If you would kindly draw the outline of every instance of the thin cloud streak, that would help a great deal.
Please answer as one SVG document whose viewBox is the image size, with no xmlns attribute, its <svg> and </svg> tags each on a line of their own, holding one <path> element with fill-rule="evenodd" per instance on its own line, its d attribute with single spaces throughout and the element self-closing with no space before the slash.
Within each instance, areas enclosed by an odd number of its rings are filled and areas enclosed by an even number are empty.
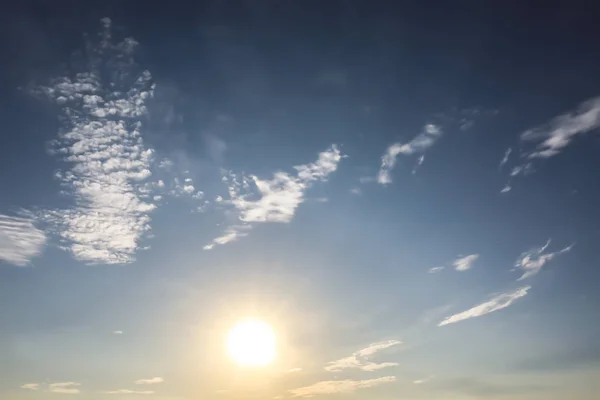
<svg viewBox="0 0 600 400">
<path fill-rule="evenodd" d="M 407 155 L 418 153 L 422 153 L 430 147 L 441 137 L 443 133 L 441 129 L 438 125 L 428 124 L 424 127 L 422 132 L 409 142 L 404 144 L 399 143 L 395 143 L 389 146 L 381 159 L 381 165 L 377 177 L 377 182 L 383 185 L 387 185 L 392 183 L 391 175 L 391 171 L 395 166 L 397 162 L 397 158 L 400 154 Z M 420 158 L 417 165 L 421 165 L 425 158 Z"/>
<path fill-rule="evenodd" d="M 376 363 L 369 361 L 369 358 L 378 352 L 385 349 L 401 344 L 403 342 L 396 340 L 389 340 L 371 344 L 365 348 L 357 351 L 347 357 L 337 360 L 329 362 L 324 369 L 327 371 L 334 372 L 353 368 L 360 369 L 364 371 L 373 371 L 396 366 L 399 364 L 390 362 Z"/>
<path fill-rule="evenodd" d="M 77 394 L 81 391 L 76 387 L 82 384 L 75 382 L 59 382 L 57 383 L 52 383 L 48 385 L 49 391 L 53 393 L 68 394 Z"/>
<path fill-rule="evenodd" d="M 379 378 L 364 380 L 343 380 L 323 381 L 307 386 L 289 390 L 289 393 L 294 397 L 312 397 L 317 395 L 343 393 L 351 393 L 357 390 L 379 386 L 384 384 L 396 382 L 396 376 L 387 376 Z"/>
<path fill-rule="evenodd" d="M 106 391 L 100 393 L 107 394 L 124 394 L 143 395 L 149 395 L 154 394 L 154 391 L 146 390 L 141 390 L 121 389 L 117 389 L 119 390 Z"/>
<path fill-rule="evenodd" d="M 23 211 L 23 216 L 9 216 L 0 214 L 0 261 L 4 261 L 17 266 L 25 266 L 29 264 L 31 259 L 40 255 L 43 250 L 47 240 L 45 233 L 33 225 L 35 221 L 33 217 L 29 216 L 27 212 Z"/>
<path fill-rule="evenodd" d="M 578 135 L 590 132 L 600 126 L 600 97 L 596 97 L 580 104 L 576 110 L 567 113 L 554 118 L 544 125 L 523 132 L 520 137 L 522 141 L 535 141 L 539 142 L 535 149 L 526 156 L 531 159 L 540 158 L 550 158 L 560 153 Z"/>
<path fill-rule="evenodd" d="M 494 297 L 490 300 L 473 307 L 465 311 L 453 315 L 446 318 L 437 325 L 439 327 L 458 322 L 472 318 L 479 317 L 505 308 L 509 306 L 518 299 L 527 295 L 528 291 L 532 286 L 525 286 L 512 292 L 504 293 Z"/>
<path fill-rule="evenodd" d="M 152 377 L 154 378 L 146 379 L 140 379 L 135 381 L 134 384 L 139 385 L 149 385 L 156 384 L 164 382 L 164 379 L 161 377 Z"/>
<path fill-rule="evenodd" d="M 522 253 L 517 260 L 514 267 L 524 272 L 523 275 L 516 280 L 519 281 L 529 278 L 539 273 L 545 264 L 552 260 L 557 256 L 570 251 L 572 249 L 573 245 L 568 246 L 559 251 L 546 253 L 545 252 L 551 242 L 550 238 L 546 243 L 546 244 L 538 248 L 535 248 Z"/>
</svg>

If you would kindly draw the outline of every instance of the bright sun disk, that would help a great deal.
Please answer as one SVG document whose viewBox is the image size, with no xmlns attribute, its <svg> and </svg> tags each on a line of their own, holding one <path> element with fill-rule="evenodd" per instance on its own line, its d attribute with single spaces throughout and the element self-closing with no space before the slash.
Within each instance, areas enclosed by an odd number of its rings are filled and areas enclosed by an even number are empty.
<svg viewBox="0 0 600 400">
<path fill-rule="evenodd" d="M 227 339 L 227 351 L 234 361 L 240 365 L 247 366 L 264 366 L 268 364 L 275 358 L 276 346 L 275 334 L 270 326 L 262 321 L 254 320 L 245 320 L 234 326 L 229 332 Z"/>
</svg>

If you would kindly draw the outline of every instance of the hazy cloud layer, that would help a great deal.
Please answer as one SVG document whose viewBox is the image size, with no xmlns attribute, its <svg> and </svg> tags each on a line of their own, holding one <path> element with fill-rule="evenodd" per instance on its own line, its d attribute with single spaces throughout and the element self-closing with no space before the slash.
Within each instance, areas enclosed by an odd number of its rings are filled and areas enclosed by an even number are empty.
<svg viewBox="0 0 600 400">
<path fill-rule="evenodd" d="M 369 388 L 379 386 L 388 383 L 392 383 L 396 381 L 396 377 L 392 376 L 387 376 L 379 378 L 364 380 L 342 380 L 322 381 L 311 385 L 290 390 L 289 393 L 294 397 L 312 397 L 318 395 L 323 395 L 341 393 L 351 393 L 359 389 Z"/>
<path fill-rule="evenodd" d="M 509 306 L 518 299 L 526 295 L 531 286 L 525 286 L 514 291 L 500 294 L 487 301 L 462 312 L 455 314 L 446 318 L 437 325 L 442 326 L 485 315 L 505 308 Z"/>
</svg>

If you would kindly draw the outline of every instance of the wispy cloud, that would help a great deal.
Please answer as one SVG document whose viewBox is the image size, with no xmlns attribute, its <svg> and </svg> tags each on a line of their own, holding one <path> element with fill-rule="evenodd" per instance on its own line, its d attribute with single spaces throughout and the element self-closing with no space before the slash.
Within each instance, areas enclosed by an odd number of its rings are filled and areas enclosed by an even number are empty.
<svg viewBox="0 0 600 400">
<path fill-rule="evenodd" d="M 294 397 L 312 397 L 316 395 L 326 394 L 347 393 L 351 393 L 359 389 L 369 388 L 379 386 L 388 383 L 392 383 L 396 381 L 396 377 L 392 376 L 387 376 L 379 378 L 364 380 L 344 380 L 322 381 L 311 385 L 290 390 L 289 393 Z"/>
<path fill-rule="evenodd" d="M 63 210 L 50 210 L 42 213 L 42 218 L 54 225 L 56 232 L 76 259 L 90 264 L 107 263 L 127 263 L 133 261 L 141 239 L 149 230 L 150 212 L 156 207 L 144 191 L 144 183 L 151 175 L 150 165 L 153 159 L 153 150 L 146 148 L 141 135 L 141 119 L 147 112 L 145 103 L 152 96 L 154 87 L 150 73 L 146 71 L 137 71 L 132 57 L 138 42 L 130 38 L 116 44 L 111 43 L 111 20 L 105 17 L 102 21 L 104 27 L 100 42 L 89 55 L 90 70 L 73 76 L 56 79 L 48 86 L 35 88 L 34 93 L 48 97 L 62 108 L 61 119 L 63 126 L 57 140 L 53 143 L 54 153 L 60 156 L 70 167 L 55 174 L 64 188 L 63 192 L 74 199 L 74 207 Z M 101 78 L 101 72 L 105 69 L 109 71 L 109 82 Z"/>
<path fill-rule="evenodd" d="M 531 159 L 538 158 L 547 158 L 552 157 L 560 153 L 578 135 L 590 132 L 600 126 L 600 97 L 596 97 L 580 104 L 576 110 L 567 113 L 554 118 L 544 125 L 530 129 L 522 133 L 521 140 L 524 141 L 539 142 L 536 146 L 534 150 L 528 153 L 527 157 Z"/>
<path fill-rule="evenodd" d="M 350 193 L 356 195 L 361 195 L 362 193 L 362 192 L 361 188 L 357 187 L 354 187 L 350 189 Z"/>
<path fill-rule="evenodd" d="M 49 391 L 53 393 L 68 394 L 77 394 L 81 391 L 76 387 L 82 384 L 75 382 L 59 382 L 57 383 L 52 383 L 48 385 Z"/>
<path fill-rule="evenodd" d="M 443 266 L 439 266 L 437 267 L 433 267 L 428 270 L 428 273 L 437 273 L 442 271 L 442 270 L 446 268 Z"/>
<path fill-rule="evenodd" d="M 452 264 L 454 267 L 456 271 L 466 271 L 472 268 L 474 264 L 477 260 L 479 258 L 479 254 L 472 254 L 467 256 L 456 259 Z"/>
<path fill-rule="evenodd" d="M 143 395 L 149 395 L 154 394 L 154 391 L 146 390 L 141 390 L 121 389 L 116 389 L 118 390 L 106 391 L 101 393 L 108 394 L 124 394 Z"/>
<path fill-rule="evenodd" d="M 395 143 L 389 146 L 381 159 L 381 166 L 377 178 L 377 182 L 383 185 L 389 184 L 392 182 L 391 175 L 391 171 L 396 164 L 397 158 L 400 154 L 407 155 L 418 153 L 422 153 L 430 147 L 441 137 L 443 133 L 440 127 L 434 124 L 426 124 L 422 132 L 409 142 L 404 144 L 399 143 Z"/>
<path fill-rule="evenodd" d="M 140 379 L 135 381 L 134 383 L 137 385 L 147 385 L 156 384 L 164 382 L 164 379 L 161 377 L 152 377 L 154 378 L 144 379 Z"/>
<path fill-rule="evenodd" d="M 40 384 L 38 383 L 28 383 L 21 386 L 22 389 L 32 390 L 36 391 L 39 390 L 40 386 Z"/>
<path fill-rule="evenodd" d="M 413 383 L 418 385 L 426 383 L 432 380 L 435 376 L 433 375 L 430 376 L 422 379 L 414 380 Z"/>
<path fill-rule="evenodd" d="M 112 332 L 114 335 L 122 335 L 123 333 L 124 332 L 120 330 L 116 330 Z"/>
<path fill-rule="evenodd" d="M 505 308 L 509 306 L 518 299 L 526 295 L 531 286 L 525 286 L 514 291 L 500 294 L 485 302 L 471 308 L 463 312 L 455 314 L 446 318 L 438 324 L 439 327 L 468 319 L 485 315 Z"/>
<path fill-rule="evenodd" d="M 19 266 L 24 266 L 28 264 L 33 257 L 39 256 L 42 252 L 47 239 L 45 233 L 34 226 L 34 219 L 26 212 L 22 212 L 23 216 L 9 216 L 0 214 L 0 260 Z"/>
<path fill-rule="evenodd" d="M 415 175 L 420 167 L 423 163 L 425 159 L 425 155 L 421 155 L 417 160 L 417 161 L 412 171 L 412 174 Z"/>
<path fill-rule="evenodd" d="M 512 152 L 512 148 L 508 148 L 505 152 L 503 157 L 499 164 L 498 169 L 502 169 L 503 166 L 507 163 Z"/>
<path fill-rule="evenodd" d="M 523 275 L 516 280 L 520 281 L 535 275 L 540 272 L 540 271 L 545 264 L 561 254 L 568 252 L 572 249 L 573 245 L 568 246 L 559 251 L 553 252 L 545 252 L 551 242 L 549 238 L 546 244 L 540 247 L 531 249 L 521 254 L 515 264 L 515 268 L 522 270 Z"/>
<path fill-rule="evenodd" d="M 236 211 L 241 222 L 227 228 L 224 234 L 205 246 L 207 250 L 219 245 L 225 244 L 247 235 L 252 223 L 274 222 L 279 223 L 289 223 L 294 217 L 297 207 L 303 202 L 306 190 L 316 181 L 325 181 L 329 175 L 335 171 L 342 157 L 338 147 L 334 145 L 320 153 L 316 162 L 302 165 L 295 166 L 296 174 L 292 174 L 280 171 L 275 173 L 272 179 L 261 179 L 256 176 L 244 177 L 240 179 L 233 174 L 223 177 L 229 184 L 229 193 L 230 199 L 226 202 L 233 206 Z M 253 187 L 254 191 L 249 190 Z"/>
<path fill-rule="evenodd" d="M 403 342 L 396 340 L 388 340 L 371 344 L 365 348 L 355 352 L 350 356 L 334 361 L 330 362 L 325 366 L 325 370 L 333 372 L 334 371 L 340 371 L 345 369 L 354 368 L 366 371 L 374 371 L 389 367 L 397 366 L 399 364 L 390 362 L 376 363 L 368 360 L 376 353 L 387 348 L 401 344 Z"/>
</svg>

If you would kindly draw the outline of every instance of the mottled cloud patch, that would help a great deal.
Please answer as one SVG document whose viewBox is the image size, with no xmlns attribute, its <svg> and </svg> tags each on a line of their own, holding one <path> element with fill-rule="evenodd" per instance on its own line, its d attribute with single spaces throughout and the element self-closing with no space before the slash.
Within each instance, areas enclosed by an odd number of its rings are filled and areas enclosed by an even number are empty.
<svg viewBox="0 0 600 400">
<path fill-rule="evenodd" d="M 462 271 L 460 272 L 466 271 L 472 268 L 479 257 L 479 254 L 471 254 L 471 255 L 460 257 L 454 261 L 453 261 L 452 265 L 456 271 Z"/>
<path fill-rule="evenodd" d="M 342 393 L 351 393 L 359 389 L 371 388 L 385 384 L 396 382 L 396 377 L 392 376 L 387 376 L 379 378 L 364 380 L 342 380 L 322 381 L 311 385 L 290 390 L 289 393 L 294 397 L 312 397 L 318 395 L 322 395 Z"/>
<path fill-rule="evenodd" d="M 0 214 L 0 260 L 18 266 L 24 266 L 28 265 L 31 259 L 41 254 L 47 241 L 45 233 L 34 226 L 35 219 L 26 212 L 22 212 L 20 216 L 10 216 Z"/>
<path fill-rule="evenodd" d="M 220 203 L 231 205 L 237 214 L 239 222 L 227 228 L 224 233 L 205 246 L 206 250 L 212 249 L 215 245 L 222 245 L 247 235 L 253 223 L 263 223 L 267 222 L 282 223 L 289 223 L 294 217 L 297 208 L 304 200 L 306 190 L 318 181 L 326 181 L 328 176 L 335 171 L 342 156 L 337 146 L 334 145 L 319 154 L 316 162 L 295 166 L 296 174 L 277 171 L 271 179 L 262 179 L 254 175 L 237 177 L 234 173 L 225 174 L 224 181 L 228 184 L 229 200 L 224 200 Z"/>
<path fill-rule="evenodd" d="M 61 210 L 48 210 L 41 213 L 40 217 L 51 224 L 55 233 L 61 238 L 63 245 L 78 260 L 90 264 L 105 264 L 128 263 L 134 260 L 141 239 L 150 229 L 150 214 L 156 206 L 146 192 L 145 184 L 151 176 L 151 167 L 155 151 L 146 147 L 141 135 L 142 119 L 147 112 L 146 103 L 153 94 L 154 87 L 150 72 L 138 69 L 134 60 L 134 53 L 138 43 L 130 37 L 119 43 L 111 43 L 111 20 L 105 17 L 99 43 L 89 43 L 92 49 L 88 53 L 88 70 L 56 79 L 50 85 L 33 88 L 34 94 L 51 100 L 61 108 L 62 129 L 52 145 L 53 151 L 69 166 L 55 175 L 63 187 L 63 193 L 73 199 L 73 207 Z M 103 71 L 109 71 L 103 78 Z"/>
<path fill-rule="evenodd" d="M 482 316 L 505 308 L 511 305 L 518 299 L 527 295 L 528 291 L 532 286 L 525 286 L 514 291 L 500 294 L 487 301 L 462 312 L 455 314 L 446 318 L 438 324 L 439 327 L 469 319 Z"/>
<path fill-rule="evenodd" d="M 381 159 L 381 165 L 377 177 L 377 182 L 383 185 L 392 183 L 391 173 L 397 162 L 397 158 L 400 154 L 405 155 L 410 155 L 418 153 L 423 153 L 434 144 L 443 134 L 441 127 L 434 124 L 426 124 L 421 133 L 408 143 L 395 143 L 389 146 Z M 423 163 L 424 158 L 420 158 L 417 162 L 417 167 Z"/>
<path fill-rule="evenodd" d="M 523 273 L 521 277 L 516 280 L 520 281 L 526 279 L 539 273 L 545 264 L 546 264 L 552 260 L 557 256 L 570 251 L 572 249 L 573 245 L 568 246 L 556 252 L 546 252 L 547 249 L 551 242 L 549 238 L 546 244 L 540 247 L 531 249 L 521 254 L 515 264 L 515 268 L 522 271 Z"/>
<path fill-rule="evenodd" d="M 385 368 L 397 366 L 397 363 L 389 362 L 377 363 L 370 361 L 370 358 L 378 352 L 396 345 L 399 345 L 403 342 L 396 340 L 389 340 L 371 344 L 365 348 L 357 351 L 351 355 L 328 363 L 324 369 L 331 372 L 340 371 L 353 368 L 360 369 L 364 371 L 373 371 Z"/>
</svg>

